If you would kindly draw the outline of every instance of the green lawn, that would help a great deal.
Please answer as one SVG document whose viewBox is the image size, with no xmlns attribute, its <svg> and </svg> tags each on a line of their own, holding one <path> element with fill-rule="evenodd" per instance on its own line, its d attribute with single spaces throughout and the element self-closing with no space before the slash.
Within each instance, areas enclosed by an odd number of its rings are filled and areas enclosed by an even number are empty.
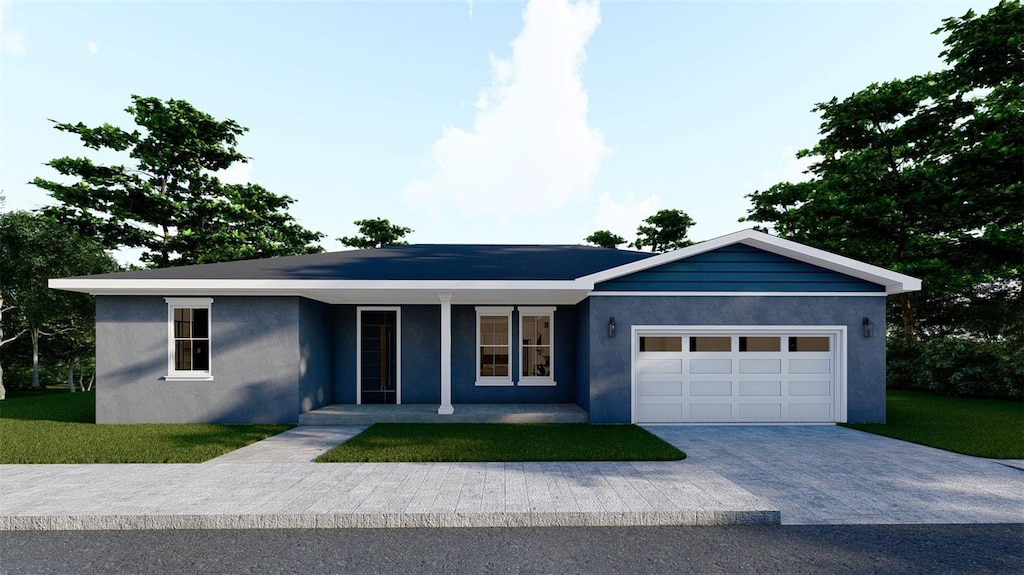
<svg viewBox="0 0 1024 575">
<path fill-rule="evenodd" d="M 196 463 L 205 461 L 281 432 L 292 427 L 284 425 L 147 424 L 143 425 L 98 425 L 94 423 L 95 393 L 70 393 L 65 390 L 61 392 L 33 392 L 11 393 L 5 401 L 0 401 L 0 464 L 23 463 Z"/>
<path fill-rule="evenodd" d="M 540 461 L 660 461 L 685 459 L 684 453 L 645 430 L 634 425 L 540 424 L 375 424 L 349 441 L 322 455 L 318 462 L 452 462 L 456 461 L 505 462 Z"/>
<path fill-rule="evenodd" d="M 850 428 L 959 453 L 989 458 L 1024 459 L 1024 403 L 1012 401 L 945 397 L 926 392 L 890 390 L 887 394 L 887 424 L 843 424 Z"/>
</svg>

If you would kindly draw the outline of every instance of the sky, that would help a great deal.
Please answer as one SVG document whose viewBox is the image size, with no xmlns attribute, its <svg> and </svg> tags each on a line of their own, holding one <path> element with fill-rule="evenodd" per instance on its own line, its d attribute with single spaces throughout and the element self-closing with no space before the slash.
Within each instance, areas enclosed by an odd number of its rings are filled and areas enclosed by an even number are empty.
<svg viewBox="0 0 1024 575">
<path fill-rule="evenodd" d="M 95 155 L 73 136 L 53 129 L 51 121 L 135 127 L 127 113 L 131 94 L 183 100 L 219 119 L 232 119 L 248 128 L 237 149 L 251 159 L 221 174 L 223 181 L 255 183 L 296 200 L 289 211 L 304 227 L 327 234 L 321 245 L 331 251 L 344 248 L 335 238 L 356 234 L 355 219 L 383 217 L 414 230 L 406 239 L 412 243 L 580 244 L 593 230 L 608 229 L 632 241 L 642 220 L 661 209 L 682 209 L 697 222 L 688 236 L 698 242 L 752 226 L 739 220 L 750 207 L 746 195 L 779 182 L 804 180 L 807 162 L 794 154 L 817 143 L 820 119 L 811 109 L 817 103 L 848 96 L 874 83 L 941 69 L 942 37 L 930 34 L 948 17 L 987 11 L 996 1 L 849 2 L 553 0 L 507 1 L 263 1 L 71 2 L 0 0 L 0 189 L 8 210 L 34 209 L 54 202 L 44 191 L 27 183 L 35 177 L 58 178 L 46 162 L 61 156 Z"/>
</svg>

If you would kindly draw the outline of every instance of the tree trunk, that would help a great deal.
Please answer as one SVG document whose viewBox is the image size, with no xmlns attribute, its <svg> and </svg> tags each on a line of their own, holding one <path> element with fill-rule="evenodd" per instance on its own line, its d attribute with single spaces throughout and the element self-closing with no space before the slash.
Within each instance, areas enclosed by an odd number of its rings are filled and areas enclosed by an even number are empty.
<svg viewBox="0 0 1024 575">
<path fill-rule="evenodd" d="M 909 295 L 910 294 L 904 293 L 900 295 L 900 300 L 902 312 L 905 340 L 907 344 L 912 345 L 916 342 L 916 336 L 914 326 L 914 322 L 913 311 Z"/>
<path fill-rule="evenodd" d="M 33 375 L 31 388 L 34 390 L 40 389 L 38 358 L 38 346 L 40 330 L 37 326 L 30 326 L 30 334 L 32 345 L 32 355 Z"/>
<path fill-rule="evenodd" d="M 68 374 L 67 378 L 70 392 L 75 393 L 76 391 L 75 378 L 75 360 L 71 358 L 68 362 Z"/>
</svg>

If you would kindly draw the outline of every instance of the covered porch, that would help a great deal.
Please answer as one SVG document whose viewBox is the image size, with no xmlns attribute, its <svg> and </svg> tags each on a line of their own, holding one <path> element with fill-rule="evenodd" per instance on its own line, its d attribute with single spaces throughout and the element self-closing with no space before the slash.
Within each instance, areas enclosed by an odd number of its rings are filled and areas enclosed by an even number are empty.
<svg viewBox="0 0 1024 575">
<path fill-rule="evenodd" d="M 299 418 L 299 425 L 315 426 L 320 425 L 369 425 L 375 423 L 589 423 L 588 413 L 576 404 L 563 403 L 559 404 L 519 404 L 456 404 L 453 414 L 439 415 L 437 404 L 363 405 L 351 404 L 333 404 L 301 414 Z"/>
</svg>

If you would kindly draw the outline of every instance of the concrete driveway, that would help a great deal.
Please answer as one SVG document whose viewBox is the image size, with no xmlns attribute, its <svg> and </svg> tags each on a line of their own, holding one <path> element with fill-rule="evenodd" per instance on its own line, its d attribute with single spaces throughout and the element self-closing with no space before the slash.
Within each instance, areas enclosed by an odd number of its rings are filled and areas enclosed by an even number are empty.
<svg viewBox="0 0 1024 575">
<path fill-rule="evenodd" d="M 1024 523 L 1024 472 L 1019 461 L 999 461 L 966 456 L 836 426 L 644 426 L 688 454 L 687 465 L 708 468 L 780 508 L 782 524 L 1015 523 Z"/>
</svg>

